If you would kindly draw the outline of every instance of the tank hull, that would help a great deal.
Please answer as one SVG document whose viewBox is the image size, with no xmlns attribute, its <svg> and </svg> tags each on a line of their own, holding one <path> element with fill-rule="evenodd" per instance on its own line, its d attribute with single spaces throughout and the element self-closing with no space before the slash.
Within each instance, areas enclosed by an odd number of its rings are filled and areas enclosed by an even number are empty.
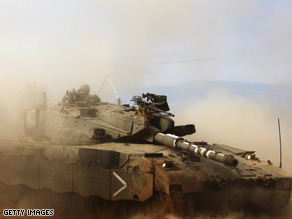
<svg viewBox="0 0 292 219">
<path fill-rule="evenodd" d="M 234 202 L 240 192 L 241 198 L 254 202 L 254 205 L 266 203 L 272 203 L 276 208 L 280 208 L 287 204 L 290 198 L 292 183 L 292 179 L 290 174 L 265 162 L 246 160 L 234 152 L 234 156 L 239 160 L 239 165 L 233 168 L 209 159 L 193 157 L 179 150 L 171 149 L 165 146 L 149 144 L 108 143 L 86 146 L 74 146 L 54 145 L 48 140 L 41 139 L 37 140 L 28 137 L 0 140 L 0 181 L 8 185 L 18 185 L 23 184 L 31 188 L 40 190 L 46 188 L 58 193 L 72 192 L 84 196 L 97 196 L 109 201 L 128 200 L 144 202 L 150 198 L 156 191 L 165 193 L 169 195 L 184 195 L 196 197 L 203 196 L 207 197 L 214 193 L 218 197 Z M 212 145 L 225 153 L 232 148 L 222 145 Z M 162 167 L 165 162 L 172 163 L 167 167 Z"/>
</svg>

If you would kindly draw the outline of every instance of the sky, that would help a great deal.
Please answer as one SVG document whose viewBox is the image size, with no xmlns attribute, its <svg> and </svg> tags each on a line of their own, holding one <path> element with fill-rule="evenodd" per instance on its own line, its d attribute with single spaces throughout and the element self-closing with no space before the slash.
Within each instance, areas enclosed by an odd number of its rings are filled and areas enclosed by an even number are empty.
<svg viewBox="0 0 292 219">
<path fill-rule="evenodd" d="M 0 54 L 1 62 L 0 69 L 1 79 L 19 80 L 27 82 L 36 81 L 49 87 L 79 86 L 82 77 L 84 82 L 89 81 L 91 86 L 99 87 L 106 74 L 110 75 L 114 84 L 121 89 L 127 87 L 138 88 L 144 85 L 176 85 L 192 80 L 209 80 L 275 83 L 291 83 L 292 76 L 291 72 L 292 46 L 290 42 L 292 35 L 291 23 L 292 19 L 291 11 L 292 3 L 288 1 L 264 1 L 244 0 L 234 1 L 230 0 L 216 1 L 183 1 L 167 0 L 155 1 L 151 0 L 143 1 L 91 1 L 63 0 L 39 1 L 31 0 L 27 1 L 14 0 L 0 2 Z"/>
<path fill-rule="evenodd" d="M 270 133 L 278 132 L 269 126 L 280 116 L 287 133 L 292 132 L 291 104 L 287 104 L 292 96 L 289 88 L 292 82 L 292 27 L 292 2 L 281 0 L 219 0 L 202 1 L 194 0 L 142 0 L 138 1 L 130 0 L 119 1 L 109 0 L 104 1 L 82 0 L 26 0 L 1 0 L 0 5 L 0 92 L 5 95 L 0 96 L 0 110 L 10 105 L 24 95 L 28 86 L 46 91 L 52 104 L 58 103 L 67 90 L 78 89 L 80 85 L 86 83 L 91 86 L 92 93 L 98 92 L 107 74 L 108 75 L 124 103 L 128 103 L 131 96 L 140 94 L 150 88 L 161 91 L 165 94 L 174 94 L 178 98 L 172 98 L 171 107 L 179 115 L 179 110 L 172 106 L 191 103 L 186 110 L 182 109 L 183 115 L 179 117 L 181 122 L 187 122 L 192 119 L 200 125 L 202 131 L 197 133 L 201 139 L 210 138 L 216 142 L 215 137 L 221 141 L 238 145 L 244 147 L 242 141 L 229 139 L 230 134 L 236 132 L 236 139 L 243 139 L 246 144 L 251 145 L 255 139 L 245 137 L 257 132 L 256 128 L 249 129 L 247 120 L 258 122 L 262 140 L 255 141 L 264 145 L 270 144 L 267 139 L 272 139 L 272 144 L 278 144 L 276 137 Z M 262 85 L 261 93 L 257 92 L 250 96 L 234 94 L 234 89 L 208 86 L 197 88 L 199 84 L 208 81 L 253 84 L 252 88 Z M 103 91 L 99 94 L 103 100 L 114 101 L 114 94 L 107 82 Z M 272 90 L 284 84 L 284 89 L 271 99 L 264 94 L 269 86 L 274 86 Z M 215 122 L 225 124 L 211 128 L 202 119 L 207 119 L 211 124 Z M 286 144 L 292 143 L 292 139 L 286 133 Z M 199 92 L 204 92 L 206 100 L 201 98 Z M 198 116 L 203 112 L 208 112 L 208 116 Z M 283 105 L 278 104 L 277 99 L 282 99 Z M 244 89 L 240 93 L 250 94 Z M 248 106 L 245 110 L 245 115 L 241 109 Z M 291 158 L 286 154 L 286 161 Z M 196 111 L 196 116 L 190 113 Z M 123 95 L 127 96 L 126 101 Z M 292 167 L 288 170 L 292 172 Z"/>
</svg>

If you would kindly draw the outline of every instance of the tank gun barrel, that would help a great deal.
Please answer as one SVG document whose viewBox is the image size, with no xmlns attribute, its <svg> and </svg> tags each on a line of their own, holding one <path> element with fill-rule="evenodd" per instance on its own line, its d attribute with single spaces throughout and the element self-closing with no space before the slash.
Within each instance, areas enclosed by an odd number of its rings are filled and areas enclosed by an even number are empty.
<svg viewBox="0 0 292 219">
<path fill-rule="evenodd" d="M 160 143 L 166 146 L 171 147 L 177 148 L 186 151 L 188 151 L 195 154 L 200 156 L 203 157 L 220 162 L 228 166 L 237 166 L 238 162 L 237 158 L 236 160 L 232 155 L 226 155 L 222 153 L 219 153 L 213 150 L 200 146 L 193 144 L 182 138 L 175 135 L 169 134 L 164 134 L 160 132 L 159 132 L 154 135 L 154 141 L 158 143 Z"/>
</svg>

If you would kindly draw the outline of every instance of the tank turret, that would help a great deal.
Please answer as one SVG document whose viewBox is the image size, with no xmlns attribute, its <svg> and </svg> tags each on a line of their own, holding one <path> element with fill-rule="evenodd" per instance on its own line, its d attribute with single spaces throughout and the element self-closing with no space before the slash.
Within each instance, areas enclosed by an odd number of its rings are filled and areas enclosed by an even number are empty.
<svg viewBox="0 0 292 219">
<path fill-rule="evenodd" d="M 39 127 L 35 129 L 35 135 L 39 134 L 38 130 L 42 129 L 42 136 L 45 129 L 45 135 L 50 138 L 55 144 L 93 144 L 112 141 L 119 142 L 127 141 L 134 142 L 145 140 L 151 143 L 154 142 L 176 149 L 190 152 L 196 155 L 217 161 L 229 166 L 236 166 L 239 162 L 231 155 L 226 155 L 207 148 L 190 143 L 181 137 L 195 132 L 195 126 L 192 124 L 179 126 L 175 126 L 173 118 L 170 118 L 175 116 L 168 111 L 170 110 L 167 102 L 167 97 L 164 95 L 158 95 L 150 93 L 142 94 L 142 96 L 134 96 L 132 100 L 136 106 L 132 107 L 125 105 L 123 106 L 105 103 L 96 102 L 84 103 L 80 105 L 82 95 L 88 96 L 90 89 L 88 85 L 82 85 L 78 93 L 67 91 L 59 108 L 47 111 L 46 118 L 37 118 L 45 113 L 39 113 L 35 115 L 38 123 L 36 123 Z M 75 100 L 68 105 L 68 99 Z"/>
<path fill-rule="evenodd" d="M 166 96 L 148 93 L 141 96 L 134 96 L 132 99 L 136 106 L 109 104 L 111 103 L 101 102 L 99 97 L 89 94 L 90 89 L 88 85 L 82 85 L 79 91 L 67 91 L 61 102 L 56 107 L 50 108 L 44 108 L 38 107 L 38 110 L 35 108 L 26 113 L 25 129 L 31 129 L 24 132 L 34 136 L 39 136 L 38 130 L 42 130 L 43 135 L 38 137 L 47 136 L 54 144 L 93 144 L 112 141 L 119 142 L 127 141 L 134 142 L 143 140 L 147 140 L 146 136 L 149 128 L 154 127 L 162 133 L 184 136 L 195 132 L 195 126 L 192 124 L 184 126 L 175 126 L 172 118 L 174 115 L 169 112 L 169 108 Z"/>
</svg>

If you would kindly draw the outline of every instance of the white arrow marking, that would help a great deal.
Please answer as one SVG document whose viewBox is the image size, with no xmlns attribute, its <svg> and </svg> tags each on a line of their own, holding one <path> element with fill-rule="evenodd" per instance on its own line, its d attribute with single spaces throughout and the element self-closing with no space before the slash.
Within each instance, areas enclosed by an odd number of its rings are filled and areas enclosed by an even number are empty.
<svg viewBox="0 0 292 219">
<path fill-rule="evenodd" d="M 113 171 L 113 175 L 125 186 L 122 187 L 117 191 L 113 194 L 113 198 L 114 197 L 119 194 L 119 193 L 127 187 L 127 183 L 116 173 Z"/>
</svg>

